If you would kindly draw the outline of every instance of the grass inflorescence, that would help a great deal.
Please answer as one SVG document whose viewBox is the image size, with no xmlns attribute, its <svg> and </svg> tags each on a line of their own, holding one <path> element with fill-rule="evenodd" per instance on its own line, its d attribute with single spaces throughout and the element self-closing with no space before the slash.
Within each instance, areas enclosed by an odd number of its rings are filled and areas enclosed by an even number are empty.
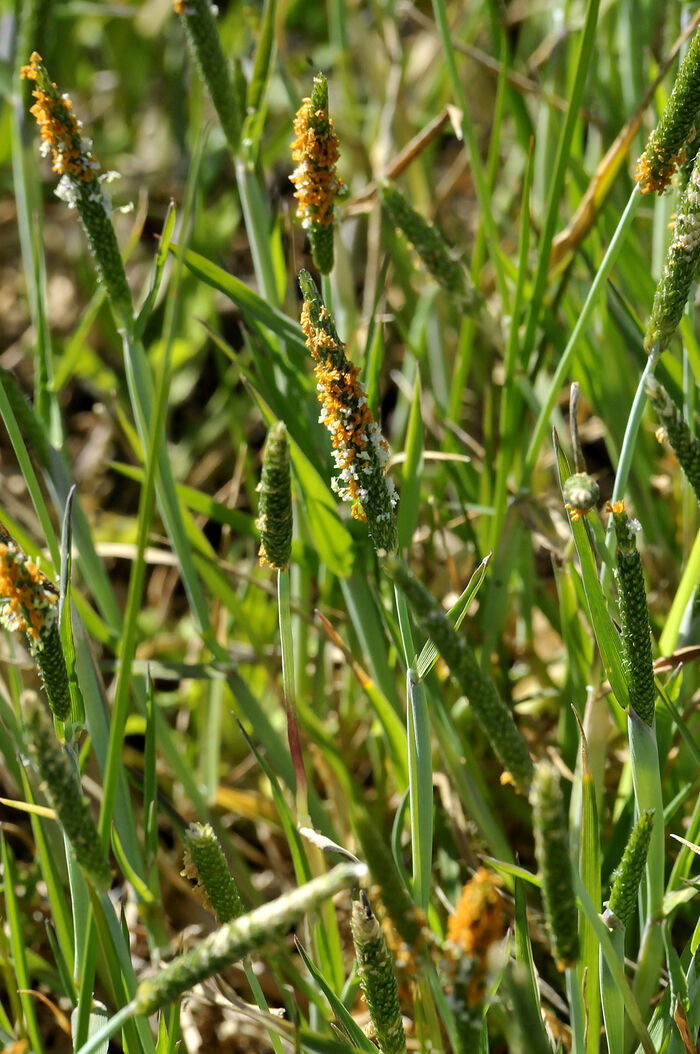
<svg viewBox="0 0 700 1054">
<path fill-rule="evenodd" d="M 3 244 L 0 402 L 0 869 L 0 1050 L 89 1054 L 114 1046 L 132 1054 L 203 1050 L 281 1054 L 464 1054 L 527 1050 L 539 1054 L 679 1054 L 698 1045 L 694 861 L 700 837 L 698 603 L 700 565 L 695 298 L 699 210 L 700 14 L 587 0 L 554 37 L 548 5 L 525 5 L 508 20 L 446 0 L 426 5 L 212 5 L 203 0 L 121 7 L 29 1 L 7 14 L 0 152 Z M 111 206 L 111 169 L 119 170 L 129 211 Z"/>
</svg>

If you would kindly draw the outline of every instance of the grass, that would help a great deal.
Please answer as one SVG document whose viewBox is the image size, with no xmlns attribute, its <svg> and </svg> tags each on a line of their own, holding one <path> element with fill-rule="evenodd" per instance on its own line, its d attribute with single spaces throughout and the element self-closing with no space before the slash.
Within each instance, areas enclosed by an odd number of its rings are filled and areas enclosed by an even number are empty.
<svg viewBox="0 0 700 1054">
<path fill-rule="evenodd" d="M 40 764 L 35 729 L 48 659 L 23 628 L 0 641 L 1 1048 L 34 1051 L 158 1051 L 458 1051 L 665 1052 L 694 1049 L 700 1027 L 695 956 L 700 941 L 693 866 L 700 834 L 697 644 L 698 498 L 663 440 L 644 385 L 652 371 L 688 421 L 687 463 L 693 465 L 699 355 L 692 284 L 680 326 L 665 351 L 643 342 L 687 169 L 662 198 L 638 192 L 633 165 L 671 94 L 681 55 L 696 28 L 677 4 L 658 12 L 626 0 L 548 14 L 537 5 L 383 4 L 222 4 L 215 19 L 208 4 L 65 5 L 31 0 L 7 16 L 15 31 L 1 61 L 0 166 L 4 244 L 0 377 L 1 557 L 15 544 L 47 577 L 41 619 L 60 611 L 60 643 L 71 695 L 70 717 L 54 721 L 56 757 Z M 54 196 L 59 177 L 40 156 L 29 82 L 18 75 L 34 50 L 72 104 L 104 170 L 115 169 L 113 226 L 120 255 L 99 260 L 105 222 L 89 166 L 76 211 Z M 357 497 L 370 523 L 354 517 L 329 484 L 336 472 L 316 393 L 340 391 L 369 429 L 359 382 L 389 444 L 388 476 L 399 495 L 395 528 L 380 460 L 371 462 L 380 502 Z M 293 117 L 320 70 L 326 77 L 343 185 L 331 229 L 312 205 L 301 229 L 290 179 Z M 294 525 L 289 566 L 259 566 L 258 489 L 266 434 L 281 420 L 289 454 Z M 648 616 L 652 635 L 655 717 L 638 717 L 628 703 Z M 645 587 L 631 602 L 607 501 L 635 517 L 625 546 L 640 553 Z M 584 468 L 600 486 L 600 502 L 584 516 L 565 504 L 561 484 Z M 181 873 L 190 824 L 205 825 L 213 877 Z M 90 805 L 77 805 L 81 838 L 47 784 L 53 770 Z M 27 595 L 11 610 L 12 583 L 1 560 L 0 615 L 8 631 L 32 610 Z M 617 872 L 638 816 L 653 809 L 641 852 Z M 624 884 L 625 924 L 605 910 L 613 881 Z M 571 383 L 580 386 L 577 454 L 567 413 Z M 299 272 L 312 312 L 300 326 Z M 242 904 L 230 917 L 214 917 L 219 902 Z"/>
</svg>

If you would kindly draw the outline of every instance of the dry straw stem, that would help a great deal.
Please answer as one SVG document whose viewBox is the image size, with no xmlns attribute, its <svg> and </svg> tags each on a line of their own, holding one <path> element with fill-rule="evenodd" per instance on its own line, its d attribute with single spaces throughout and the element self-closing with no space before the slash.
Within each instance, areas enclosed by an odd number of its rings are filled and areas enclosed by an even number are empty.
<svg viewBox="0 0 700 1054">
<path fill-rule="evenodd" d="M 298 203 L 297 214 L 308 234 L 314 264 L 323 275 L 332 271 L 334 254 L 333 239 L 333 223 L 335 211 L 335 198 L 343 186 L 336 173 L 336 164 L 339 157 L 338 140 L 333 129 L 333 122 L 328 111 L 328 90 L 326 78 L 320 73 L 314 79 L 311 97 L 303 99 L 294 121 L 295 138 L 291 144 L 293 159 L 297 166 L 290 177 Z"/>
<path fill-rule="evenodd" d="M 682 63 L 671 94 L 658 125 L 651 134 L 646 147 L 637 164 L 636 179 L 642 193 L 663 193 L 677 168 L 686 161 L 686 147 L 695 137 L 695 123 L 700 107 L 700 33 L 696 33 L 691 42 Z"/>
<path fill-rule="evenodd" d="M 82 122 L 74 116 L 69 95 L 60 93 L 56 84 L 51 80 L 39 54 L 34 51 L 27 66 L 22 67 L 21 75 L 35 84 L 32 94 L 36 101 L 31 109 L 41 130 L 41 153 L 52 156 L 53 170 L 61 176 L 56 192 L 59 198 L 78 211 L 99 276 L 115 313 L 120 320 L 127 322 L 132 316 L 131 298 L 118 245 L 111 221 L 112 205 L 101 184 L 113 178 L 114 173 L 100 174 L 100 165 L 92 153 L 92 141 L 82 134 Z"/>
<path fill-rule="evenodd" d="M 407 1048 L 398 995 L 398 989 L 391 955 L 380 924 L 372 912 L 368 899 L 363 891 L 360 901 L 353 902 L 351 926 L 360 985 L 367 1004 L 375 1035 L 381 1054 L 402 1054 Z"/>
<path fill-rule="evenodd" d="M 277 422 L 269 432 L 263 456 L 261 480 L 257 488 L 260 494 L 258 518 L 256 522 L 261 538 L 259 553 L 260 563 L 281 570 L 287 567 L 291 554 L 293 524 L 289 452 L 287 430 L 282 422 Z"/>
<path fill-rule="evenodd" d="M 616 502 L 611 508 L 617 541 L 616 559 L 617 565 L 615 575 L 618 587 L 624 666 L 631 707 L 640 719 L 651 727 L 655 717 L 655 691 L 650 628 L 646 593 L 640 555 L 637 549 L 635 534 L 641 529 L 638 521 L 630 519 L 625 510 L 623 502 Z"/>
<path fill-rule="evenodd" d="M 644 347 L 649 354 L 655 348 L 659 353 L 665 350 L 679 325 L 700 263 L 700 157 L 697 156 L 680 201 L 672 238 L 668 251 L 664 271 L 656 289 L 651 313 L 644 338 Z"/>
<path fill-rule="evenodd" d="M 66 668 L 57 620 L 58 610 L 58 593 L 54 586 L 38 567 L 21 551 L 4 529 L 0 526 L 0 624 L 11 632 L 24 632 L 31 653 L 40 671 L 51 709 L 59 720 L 65 721 L 70 714 L 71 702 Z"/>
<path fill-rule="evenodd" d="M 527 746 L 514 721 L 511 711 L 501 699 L 492 679 L 483 672 L 467 639 L 456 631 L 438 603 L 400 559 L 390 557 L 385 560 L 383 566 L 389 578 L 402 590 L 409 602 L 424 634 L 432 640 L 456 681 L 468 699 L 476 717 L 493 749 L 520 791 L 527 792 L 532 777 L 533 767 Z"/>
<path fill-rule="evenodd" d="M 196 984 L 212 976 L 251 953 L 277 941 L 293 926 L 322 903 L 342 890 L 356 886 L 367 878 L 366 866 L 355 863 L 343 863 L 321 876 L 263 906 L 227 923 L 203 940 L 196 948 L 174 960 L 159 973 L 142 981 L 138 987 L 134 1003 L 134 1012 L 138 1015 L 150 1015 L 172 1002 Z"/>
<path fill-rule="evenodd" d="M 82 792 L 77 774 L 64 749 L 57 740 L 52 723 L 44 706 L 36 693 L 27 692 L 24 698 L 24 708 L 29 748 L 47 796 L 56 813 L 78 863 L 85 874 L 96 886 L 106 889 L 111 885 L 111 870 L 87 801 Z"/>
<path fill-rule="evenodd" d="M 530 797 L 532 807 L 536 857 L 542 881 L 542 891 L 546 920 L 552 943 L 553 954 L 559 966 L 565 968 L 572 966 L 579 958 L 578 918 L 572 880 L 569 840 L 564 803 L 558 772 L 551 763 L 544 761 L 536 766 Z"/>
<path fill-rule="evenodd" d="M 658 416 L 661 426 L 660 438 L 666 437 L 698 501 L 700 502 L 700 444 L 692 434 L 681 412 L 663 386 L 651 373 L 645 381 L 645 391 Z"/>
<path fill-rule="evenodd" d="M 639 890 L 645 871 L 655 814 L 653 809 L 643 812 L 636 823 L 626 847 L 620 864 L 613 876 L 611 893 L 606 914 L 611 915 L 627 927 L 632 919 L 637 906 Z"/>
<path fill-rule="evenodd" d="M 229 870 L 223 851 L 210 824 L 192 823 L 185 834 L 185 864 L 184 873 L 188 878 L 196 880 L 198 888 L 203 892 L 206 906 L 210 907 L 219 923 L 223 924 L 244 914 L 245 908 L 236 883 Z"/>
<path fill-rule="evenodd" d="M 345 501 L 351 504 L 353 517 L 366 522 L 372 542 L 377 550 L 393 551 L 397 545 L 396 508 L 398 499 L 393 482 L 385 473 L 388 457 L 388 446 L 368 405 L 365 392 L 358 378 L 359 369 L 348 360 L 332 319 L 309 273 L 303 269 L 299 275 L 299 283 L 305 299 L 301 317 L 301 325 L 307 339 L 306 343 L 315 361 L 318 397 L 322 407 L 319 419 L 329 431 L 333 448 L 333 457 L 338 474 L 332 481 L 332 488 Z"/>
<path fill-rule="evenodd" d="M 243 102 L 239 97 L 238 89 L 221 46 L 214 14 L 215 8 L 208 0 L 174 0 L 174 10 L 181 19 L 192 52 L 202 78 L 212 100 L 231 151 L 235 154 L 239 145 L 243 116 Z"/>
</svg>

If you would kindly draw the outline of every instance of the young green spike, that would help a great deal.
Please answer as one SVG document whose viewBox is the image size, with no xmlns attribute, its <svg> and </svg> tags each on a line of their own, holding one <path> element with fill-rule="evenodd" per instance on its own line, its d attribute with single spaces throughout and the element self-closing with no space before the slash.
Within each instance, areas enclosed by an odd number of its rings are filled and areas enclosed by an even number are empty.
<svg viewBox="0 0 700 1054">
<path fill-rule="evenodd" d="M 512 713 L 500 697 L 492 679 L 483 672 L 469 643 L 451 624 L 438 603 L 400 559 L 390 556 L 382 563 L 386 574 L 402 590 L 409 602 L 424 634 L 432 640 L 456 681 L 468 699 L 476 717 L 493 749 L 519 789 L 527 793 L 532 776 L 533 766 L 527 746 L 513 719 Z"/>
<path fill-rule="evenodd" d="M 182 21 L 190 49 L 195 59 L 199 72 L 212 100 L 231 151 L 235 155 L 239 146 L 243 119 L 243 104 L 238 87 L 232 75 L 219 38 L 215 17 L 215 9 L 208 0 L 174 0 L 174 10 Z"/>
<path fill-rule="evenodd" d="M 687 145 L 694 139 L 696 118 L 700 109 L 700 32 L 696 32 L 691 41 L 679 70 L 674 86 L 659 123 L 650 136 L 645 149 L 637 164 L 636 179 L 642 193 L 663 193 L 677 167 L 685 162 Z"/>
<path fill-rule="evenodd" d="M 317 381 L 318 398 L 322 406 L 320 420 L 330 432 L 333 449 L 333 455 L 338 474 L 332 481 L 332 487 L 344 501 L 351 503 L 353 517 L 365 521 L 373 544 L 377 550 L 393 551 L 397 545 L 396 508 L 398 498 L 392 480 L 385 473 L 388 456 L 388 445 L 384 439 L 369 407 L 364 389 L 358 379 L 359 369 L 348 360 L 332 319 L 309 273 L 302 269 L 299 275 L 299 283 L 305 299 L 301 317 L 301 325 L 307 339 L 306 343 L 316 363 L 314 370 Z"/>
<path fill-rule="evenodd" d="M 659 419 L 663 435 L 668 441 L 699 503 L 700 501 L 700 443 L 692 434 L 682 414 L 664 387 L 651 373 L 645 381 L 645 391 Z"/>
<path fill-rule="evenodd" d="M 37 770 L 45 788 L 46 795 L 55 811 L 78 863 L 84 873 L 96 886 L 106 889 L 111 885 L 111 870 L 87 801 L 82 792 L 76 771 L 56 737 L 51 720 L 39 697 L 34 692 L 27 692 L 23 700 L 29 748 Z"/>
<path fill-rule="evenodd" d="M 454 258 L 440 231 L 415 210 L 394 184 L 384 181 L 379 190 L 382 205 L 394 227 L 401 231 L 414 248 L 428 270 L 440 285 L 450 293 L 459 298 L 467 310 L 474 309 L 482 303 L 482 298 L 471 283 L 461 263 Z"/>
<path fill-rule="evenodd" d="M 185 868 L 183 873 L 189 878 L 195 879 L 199 888 L 203 891 L 206 904 L 210 906 L 219 923 L 223 924 L 243 914 L 246 911 L 236 883 L 230 872 L 220 844 L 210 824 L 192 823 L 187 830 L 185 837 Z"/>
<path fill-rule="evenodd" d="M 260 495 L 259 514 L 256 524 L 261 536 L 259 555 L 261 564 L 282 570 L 288 565 L 291 553 L 293 523 L 288 439 L 286 428 L 282 422 L 277 422 L 269 432 L 263 456 L 261 479 L 258 489 Z"/>
<path fill-rule="evenodd" d="M 625 511 L 624 503 L 620 501 L 612 505 L 612 513 L 617 542 L 616 558 L 617 566 L 615 573 L 618 587 L 624 666 L 631 707 L 640 719 L 652 727 L 655 715 L 655 691 L 650 628 L 647 601 L 641 559 L 636 546 L 635 534 L 640 529 L 637 521 L 632 521 Z"/>
<path fill-rule="evenodd" d="M 406 1050 L 406 1041 L 398 995 L 398 989 L 391 955 L 380 924 L 372 912 L 367 895 L 361 890 L 361 900 L 354 901 L 351 918 L 351 926 L 357 966 L 357 972 L 373 1026 L 375 1035 L 381 1054 L 403 1054 Z"/>
<path fill-rule="evenodd" d="M 551 763 L 544 761 L 536 766 L 530 795 L 533 817 L 536 856 L 542 881 L 542 891 L 546 920 L 552 943 L 553 954 L 558 964 L 567 968 L 573 965 L 579 957 L 578 916 L 573 888 L 568 831 L 559 774 Z"/>
<path fill-rule="evenodd" d="M 626 928 L 629 924 L 637 907 L 640 884 L 644 876 L 654 820 L 654 809 L 642 812 L 631 834 L 619 866 L 613 876 L 611 892 L 606 914 L 618 919 Z"/>
</svg>

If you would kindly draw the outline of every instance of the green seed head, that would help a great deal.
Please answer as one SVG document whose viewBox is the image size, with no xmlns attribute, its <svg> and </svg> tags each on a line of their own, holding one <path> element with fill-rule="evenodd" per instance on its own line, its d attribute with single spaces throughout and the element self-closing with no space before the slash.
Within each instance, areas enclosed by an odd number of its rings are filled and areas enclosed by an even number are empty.
<svg viewBox="0 0 700 1054">
<path fill-rule="evenodd" d="M 544 908 L 554 956 L 559 966 L 570 967 L 579 958 L 578 918 L 573 888 L 568 831 L 559 774 L 550 762 L 540 762 L 536 767 L 530 797 L 533 814 L 536 856 L 541 877 Z"/>
<path fill-rule="evenodd" d="M 258 489 L 260 494 L 259 515 L 256 525 L 262 536 L 259 553 L 261 565 L 266 565 L 283 570 L 288 565 L 291 553 L 293 523 L 288 440 L 286 428 L 281 421 L 270 430 L 264 452 L 261 479 Z"/>
<path fill-rule="evenodd" d="M 636 520 L 631 520 L 625 511 L 623 502 L 616 502 L 611 509 L 617 541 L 616 559 L 618 564 L 615 573 L 618 589 L 625 673 L 631 706 L 641 720 L 651 727 L 655 717 L 655 691 L 650 628 L 646 595 L 641 559 L 636 546 L 636 534 L 641 528 Z"/>
<path fill-rule="evenodd" d="M 639 889 L 644 873 L 654 820 L 654 810 L 647 810 L 641 814 L 633 830 L 626 847 L 620 864 L 613 876 L 611 893 L 607 911 L 624 925 L 628 926 L 636 910 Z"/>
<path fill-rule="evenodd" d="M 236 882 L 230 872 L 219 842 L 210 824 L 192 823 L 185 834 L 185 868 L 183 873 L 189 878 L 196 880 L 198 886 L 204 895 L 205 903 L 210 907 L 219 923 L 223 924 L 243 914 L 245 910 Z"/>
<path fill-rule="evenodd" d="M 398 990 L 391 955 L 378 920 L 373 914 L 366 896 L 362 891 L 360 900 L 353 903 L 351 925 L 360 984 L 367 1004 L 381 1054 L 402 1054 L 407 1049 L 398 996 Z"/>
<path fill-rule="evenodd" d="M 64 749 L 57 740 L 52 723 L 44 706 L 36 694 L 29 692 L 24 695 L 24 709 L 28 741 L 32 758 L 45 788 L 46 795 L 55 811 L 78 863 L 87 877 L 100 888 L 108 888 L 111 883 L 111 870 L 86 798 L 83 796 L 76 769 L 71 763 Z"/>
<path fill-rule="evenodd" d="M 450 293 L 460 298 L 467 309 L 477 307 L 482 303 L 482 299 L 469 280 L 463 267 L 453 256 L 450 249 L 438 229 L 417 213 L 395 185 L 389 182 L 383 182 L 380 187 L 380 194 L 382 205 L 393 226 L 399 230 L 413 246 L 426 267 L 440 285 Z"/>
<path fill-rule="evenodd" d="M 201 77 L 212 100 L 231 151 L 235 154 L 239 147 L 244 111 L 244 99 L 241 88 L 233 77 L 219 38 L 213 7 L 209 0 L 174 0 L 174 10 L 181 18 L 191 51 L 195 59 Z"/>
</svg>

